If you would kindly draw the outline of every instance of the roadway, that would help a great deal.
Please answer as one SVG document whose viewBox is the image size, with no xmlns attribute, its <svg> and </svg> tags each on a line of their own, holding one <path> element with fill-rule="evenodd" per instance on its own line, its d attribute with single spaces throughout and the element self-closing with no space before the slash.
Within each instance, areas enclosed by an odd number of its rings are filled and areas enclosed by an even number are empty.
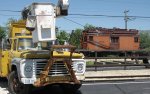
<svg viewBox="0 0 150 94">
<path fill-rule="evenodd" d="M 113 82 L 109 82 L 93 83 L 84 83 L 80 90 L 75 94 L 150 94 L 150 80 L 144 80 L 142 81 L 129 81 Z M 57 86 L 52 86 L 50 87 L 45 88 L 41 89 L 37 90 L 39 91 L 35 91 L 32 93 L 37 94 L 64 94 L 62 89 Z"/>
<path fill-rule="evenodd" d="M 115 81 L 110 82 L 106 82 L 92 83 L 84 83 L 82 87 L 80 89 L 76 94 L 150 94 L 150 80 L 144 80 L 138 81 L 130 80 L 132 81 L 128 81 L 114 82 Z M 48 86 L 50 87 L 42 88 L 41 88 L 32 92 L 31 94 L 64 94 L 62 89 L 60 87 L 56 86 Z M 7 85 L 7 81 L 5 80 L 1 80 L 0 83 L 0 94 L 11 94 L 8 92 Z"/>
<path fill-rule="evenodd" d="M 138 82 L 134 81 L 131 81 L 127 82 L 120 82 L 104 83 L 94 83 L 96 84 L 92 83 L 83 85 L 83 87 L 81 89 L 81 94 L 150 94 L 150 81 Z"/>
</svg>

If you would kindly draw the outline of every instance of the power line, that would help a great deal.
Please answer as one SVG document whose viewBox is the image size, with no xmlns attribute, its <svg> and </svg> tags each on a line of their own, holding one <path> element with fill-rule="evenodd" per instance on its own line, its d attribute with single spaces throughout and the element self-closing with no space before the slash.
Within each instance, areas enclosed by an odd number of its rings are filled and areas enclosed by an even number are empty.
<svg viewBox="0 0 150 94">
<path fill-rule="evenodd" d="M 68 15 L 75 16 L 85 16 L 89 17 L 87 16 L 91 17 L 89 16 L 94 17 L 101 17 L 99 16 L 104 17 L 120 17 L 121 18 L 125 16 L 119 16 L 107 15 L 102 15 L 96 14 L 92 15 L 88 14 L 70 14 Z"/>
<path fill-rule="evenodd" d="M 106 17 L 119 18 L 124 18 L 124 16 L 110 15 L 106 15 L 92 14 L 68 14 L 71 16 L 78 16 L 91 17 Z M 129 16 L 127 17 L 138 18 L 143 18 L 150 19 L 150 17 L 148 16 Z"/>
<path fill-rule="evenodd" d="M 71 13 L 71 14 L 69 14 L 70 16 L 89 16 L 89 17 L 112 17 L 112 18 L 124 18 L 124 16 L 118 16 L 118 15 L 101 15 L 101 14 L 81 14 L 81 13 Z M 149 16 L 128 16 L 128 17 L 134 17 L 134 18 L 146 18 L 146 19 L 150 19 L 150 17 Z M 6 12 L 23 12 L 19 10 L 0 10 L 0 11 L 6 11 Z M 4 15 L 5 16 L 5 14 L 0 14 L 0 15 Z M 6 15 L 6 16 L 11 16 L 11 15 Z M 16 15 L 12 15 L 12 16 L 16 16 Z M 18 16 L 18 15 L 17 16 Z"/>
<path fill-rule="evenodd" d="M 11 12 L 20 12 L 22 11 L 10 10 L 0 10 L 0 11 Z"/>
<path fill-rule="evenodd" d="M 124 18 L 124 16 L 115 16 L 115 15 L 96 15 L 95 13 L 94 15 L 89 15 L 89 14 L 69 14 L 70 16 L 76 16 L 76 17 L 72 17 L 72 18 L 81 18 L 81 17 L 88 17 L 88 18 L 92 18 L 92 17 L 109 17 L 109 18 Z M 131 18 L 143 18 L 143 19 L 150 19 L 150 17 L 147 16 L 127 16 Z M 7 14 L 0 14 L 0 16 L 20 16 L 20 15 L 7 15 Z M 79 17 L 80 15 L 81 17 Z M 78 16 L 78 17 L 77 17 Z"/>
<path fill-rule="evenodd" d="M 96 1 L 100 1 L 109 3 L 113 3 L 118 4 L 116 3 L 121 4 L 126 4 L 124 3 L 132 5 L 134 4 L 135 6 L 135 4 L 138 5 L 136 4 L 142 5 L 140 4 L 144 5 L 148 5 L 149 3 L 148 2 L 144 2 L 141 0 L 137 1 L 139 0 L 135 1 L 131 0 L 133 1 L 129 1 L 123 0 L 125 1 L 115 0 L 110 0 L 112 1 L 108 0 L 94 0 Z"/>
<path fill-rule="evenodd" d="M 66 18 L 73 19 L 97 19 L 102 18 L 103 20 L 103 17 L 82 17 L 84 16 L 80 17 L 75 17 L 69 16 Z"/>
<path fill-rule="evenodd" d="M 4 14 L 0 14 L 0 16 L 21 16 L 19 15 L 10 15 Z"/>
<path fill-rule="evenodd" d="M 62 17 L 65 19 L 76 24 L 81 26 L 83 27 L 85 26 L 77 22 L 72 20 L 65 17 Z"/>
</svg>

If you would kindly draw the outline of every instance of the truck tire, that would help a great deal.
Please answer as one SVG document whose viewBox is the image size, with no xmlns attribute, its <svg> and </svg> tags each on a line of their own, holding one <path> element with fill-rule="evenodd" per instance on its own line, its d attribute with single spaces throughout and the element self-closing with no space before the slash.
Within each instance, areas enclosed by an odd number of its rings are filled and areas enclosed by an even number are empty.
<svg viewBox="0 0 150 94">
<path fill-rule="evenodd" d="M 26 85 L 20 82 L 18 78 L 17 72 L 16 71 L 12 71 L 9 75 L 8 80 L 8 87 L 10 94 L 30 94 L 31 90 L 32 90 L 32 86 L 30 85 Z"/>
<path fill-rule="evenodd" d="M 62 84 L 61 87 L 63 90 L 64 94 L 76 94 L 76 93 L 78 90 L 82 85 L 83 84 Z"/>
</svg>

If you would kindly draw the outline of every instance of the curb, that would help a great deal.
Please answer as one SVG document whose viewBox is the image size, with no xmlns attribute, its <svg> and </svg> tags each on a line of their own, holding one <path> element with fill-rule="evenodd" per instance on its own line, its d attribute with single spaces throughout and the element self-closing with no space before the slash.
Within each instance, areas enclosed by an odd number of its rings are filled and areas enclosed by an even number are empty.
<svg viewBox="0 0 150 94">
<path fill-rule="evenodd" d="M 91 83 L 104 82 L 112 82 L 117 81 L 115 82 L 122 81 L 129 81 L 142 80 L 150 80 L 150 77 L 137 77 L 123 78 L 94 78 L 94 77 L 91 79 L 90 80 L 87 76 L 83 82 L 87 83 Z"/>
</svg>

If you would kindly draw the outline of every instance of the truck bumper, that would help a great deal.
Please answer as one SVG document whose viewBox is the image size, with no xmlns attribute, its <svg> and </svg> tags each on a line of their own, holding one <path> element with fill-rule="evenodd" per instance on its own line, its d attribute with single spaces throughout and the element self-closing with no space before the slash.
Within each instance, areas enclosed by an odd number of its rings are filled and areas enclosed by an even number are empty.
<svg viewBox="0 0 150 94">
<path fill-rule="evenodd" d="M 34 84 L 34 83 L 36 80 L 36 78 L 21 78 L 21 82 L 24 84 Z"/>
<path fill-rule="evenodd" d="M 83 81 L 85 80 L 85 76 L 83 75 L 81 76 L 76 76 L 78 80 Z"/>
<path fill-rule="evenodd" d="M 47 81 L 46 82 L 50 83 L 48 84 L 55 83 L 60 83 L 60 82 L 63 83 L 64 82 L 65 84 L 68 80 L 69 83 L 71 79 L 68 77 L 62 76 L 64 77 L 47 77 L 46 79 Z M 33 84 L 34 85 L 37 80 L 36 78 L 21 78 L 21 82 L 24 84 Z M 76 79 L 82 81 L 85 80 L 85 76 L 83 75 L 81 76 L 75 76 L 78 78 Z M 61 81 L 62 81 L 63 82 L 61 82 Z"/>
</svg>

